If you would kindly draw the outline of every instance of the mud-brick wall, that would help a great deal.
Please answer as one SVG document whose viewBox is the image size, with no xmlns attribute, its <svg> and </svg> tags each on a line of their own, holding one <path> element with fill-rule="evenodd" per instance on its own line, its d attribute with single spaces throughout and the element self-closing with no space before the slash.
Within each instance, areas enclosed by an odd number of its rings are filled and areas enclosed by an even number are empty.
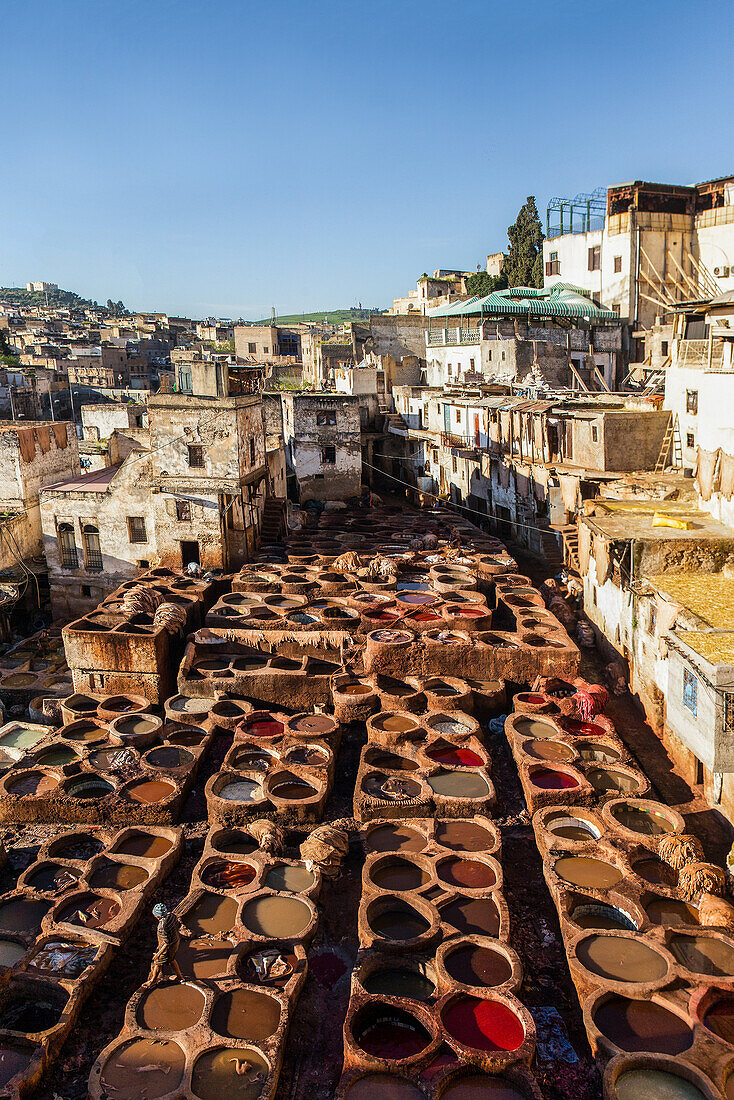
<svg viewBox="0 0 734 1100">
<path fill-rule="evenodd" d="M 664 410 L 639 411 L 630 410 L 604 415 L 603 420 L 604 450 L 604 469 L 611 471 L 653 470 L 659 458 L 670 414 Z M 581 464 L 583 459 L 574 458 Z"/>
<path fill-rule="evenodd" d="M 345 500 L 359 494 L 362 474 L 360 416 L 359 399 L 355 397 L 339 397 L 335 394 L 331 395 L 283 394 L 283 401 L 286 454 L 289 471 L 295 474 L 301 502 L 311 499 L 330 500 Z M 324 449 L 331 446 L 335 448 L 335 463 L 324 462 Z M 334 424 L 323 422 L 332 411 L 334 415 Z"/>
<path fill-rule="evenodd" d="M 71 423 L 60 423 L 55 425 L 39 422 L 10 427 L 0 424 L 0 496 L 4 507 L 21 507 L 37 502 L 39 489 L 46 485 L 80 473 L 80 466 L 75 426 Z M 62 437 L 61 446 L 57 440 L 57 434 Z"/>
</svg>

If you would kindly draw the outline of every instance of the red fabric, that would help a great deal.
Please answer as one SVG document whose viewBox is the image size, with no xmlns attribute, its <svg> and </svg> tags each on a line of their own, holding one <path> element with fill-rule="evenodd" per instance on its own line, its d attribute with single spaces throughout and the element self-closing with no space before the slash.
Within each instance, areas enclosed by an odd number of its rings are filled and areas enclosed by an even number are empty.
<svg viewBox="0 0 734 1100">
<path fill-rule="evenodd" d="M 591 685 L 576 692 L 571 699 L 581 716 L 582 720 L 588 722 L 597 714 L 602 713 L 606 706 L 609 698 L 607 690 L 602 685 Z"/>
</svg>

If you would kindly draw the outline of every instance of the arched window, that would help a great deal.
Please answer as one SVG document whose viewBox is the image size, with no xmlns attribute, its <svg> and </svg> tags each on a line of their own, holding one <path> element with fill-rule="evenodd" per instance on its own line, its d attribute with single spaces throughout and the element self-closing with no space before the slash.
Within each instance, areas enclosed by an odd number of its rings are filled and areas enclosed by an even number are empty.
<svg viewBox="0 0 734 1100">
<path fill-rule="evenodd" d="M 62 566 L 66 568 L 78 568 L 78 559 L 73 526 L 68 523 L 60 523 L 58 526 L 58 540 L 59 554 Z"/>
<path fill-rule="evenodd" d="M 90 571 L 101 571 L 103 568 L 103 564 L 98 527 L 88 524 L 83 526 L 84 551 L 86 569 Z"/>
</svg>

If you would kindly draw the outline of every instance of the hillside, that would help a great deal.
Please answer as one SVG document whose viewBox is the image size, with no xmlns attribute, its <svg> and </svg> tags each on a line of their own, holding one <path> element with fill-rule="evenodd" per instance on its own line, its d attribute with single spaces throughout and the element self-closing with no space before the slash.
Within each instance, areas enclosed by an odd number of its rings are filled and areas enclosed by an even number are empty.
<svg viewBox="0 0 734 1100">
<path fill-rule="evenodd" d="M 99 308 L 97 303 L 81 297 L 73 292 L 60 289 L 46 293 L 39 291 L 29 291 L 24 288 L 0 288 L 0 302 L 8 304 L 14 307 L 44 307 L 47 300 L 50 307 L 65 309 L 74 309 Z"/>
<path fill-rule="evenodd" d="M 325 322 L 330 325 L 336 326 L 355 321 L 367 321 L 371 314 L 379 314 L 385 311 L 378 308 L 359 309 L 355 307 L 350 308 L 296 315 L 284 315 L 276 314 L 276 320 L 278 325 L 285 325 L 303 322 L 312 322 L 316 323 Z M 251 323 L 261 325 L 268 325 L 272 319 L 268 317 Z"/>
</svg>

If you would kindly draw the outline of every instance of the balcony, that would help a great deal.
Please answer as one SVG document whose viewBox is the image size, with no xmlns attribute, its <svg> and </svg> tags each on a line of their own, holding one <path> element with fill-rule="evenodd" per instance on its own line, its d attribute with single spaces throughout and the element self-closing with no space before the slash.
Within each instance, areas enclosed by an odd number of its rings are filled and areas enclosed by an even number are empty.
<svg viewBox="0 0 734 1100">
<path fill-rule="evenodd" d="M 473 436 L 468 436 L 460 435 L 448 432 L 441 432 L 440 440 L 443 447 L 459 450 L 476 450 L 480 448 L 480 437 L 478 432 Z"/>
<path fill-rule="evenodd" d="M 725 370 L 724 361 L 724 341 L 716 340 L 710 346 L 708 340 L 679 340 L 678 351 L 676 365 L 680 367 L 716 371 L 721 371 Z"/>
<path fill-rule="evenodd" d="M 479 328 L 454 328 L 452 329 L 446 329 L 436 332 L 429 332 L 427 336 L 427 346 L 431 347 L 442 346 L 455 346 L 477 344 L 481 341 L 481 333 Z"/>
</svg>

